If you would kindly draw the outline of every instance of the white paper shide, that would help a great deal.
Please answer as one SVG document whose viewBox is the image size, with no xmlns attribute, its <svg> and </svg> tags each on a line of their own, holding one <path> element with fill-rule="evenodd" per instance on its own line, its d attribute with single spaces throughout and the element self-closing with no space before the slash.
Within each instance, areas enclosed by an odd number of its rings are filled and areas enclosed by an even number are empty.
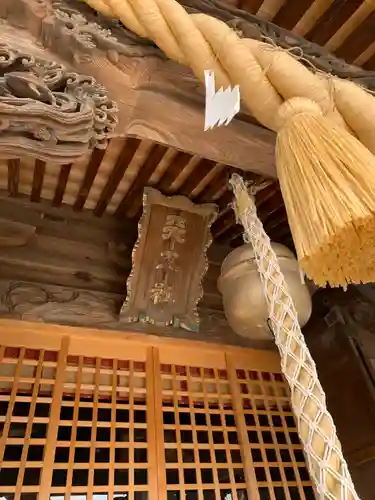
<svg viewBox="0 0 375 500">
<path fill-rule="evenodd" d="M 205 106 L 205 118 L 204 131 L 214 128 L 215 126 L 228 125 L 240 109 L 240 93 L 239 86 L 229 87 L 224 90 L 221 87 L 216 93 L 215 88 L 215 76 L 213 70 L 205 70 L 206 101 Z"/>
</svg>

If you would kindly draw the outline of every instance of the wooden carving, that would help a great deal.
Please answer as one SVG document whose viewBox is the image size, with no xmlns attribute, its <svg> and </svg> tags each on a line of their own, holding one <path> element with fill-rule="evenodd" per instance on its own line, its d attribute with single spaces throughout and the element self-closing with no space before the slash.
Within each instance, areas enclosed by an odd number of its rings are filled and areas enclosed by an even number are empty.
<svg viewBox="0 0 375 500">
<path fill-rule="evenodd" d="M 133 265 L 127 284 L 127 297 L 121 311 L 121 320 L 125 322 L 143 322 L 159 325 L 171 325 L 194 331 L 199 330 L 199 320 L 197 306 L 202 296 L 202 280 L 207 269 L 206 252 L 211 242 L 210 227 L 217 213 L 216 206 L 211 204 L 195 205 L 187 198 L 179 196 L 167 198 L 153 188 L 146 188 L 144 192 L 144 210 L 139 226 L 139 237 L 133 252 Z"/>
<path fill-rule="evenodd" d="M 96 83 L 92 77 L 68 71 L 64 66 L 47 60 L 40 59 L 4 44 L 0 44 L 0 156 L 4 158 L 16 158 L 24 154 L 38 158 L 44 161 L 52 161 L 60 163 L 70 163 L 94 147 L 106 148 L 108 137 L 114 132 L 117 121 L 117 107 L 108 97 L 106 89 Z"/>
<path fill-rule="evenodd" d="M 73 0 L 44 0 L 50 5 L 46 7 L 44 19 L 38 18 L 41 33 L 37 38 L 43 46 L 76 68 L 80 68 L 105 86 L 119 106 L 119 123 L 115 133 L 121 136 L 130 135 L 151 140 L 210 159 L 275 177 L 274 158 L 274 133 L 258 126 L 248 113 L 237 114 L 230 127 L 214 129 L 203 135 L 205 94 L 204 87 L 188 69 L 170 60 L 149 40 L 141 38 L 128 30 L 119 22 L 99 15 L 84 3 Z M 9 3 L 9 9 L 16 13 L 15 4 L 22 4 L 27 0 L 2 0 Z M 23 9 L 18 8 L 17 25 L 25 25 Z"/>
<path fill-rule="evenodd" d="M 288 49 L 296 48 L 306 61 L 309 68 L 311 68 L 310 62 L 319 70 L 336 75 L 342 78 L 347 78 L 373 89 L 375 88 L 375 72 L 362 69 L 341 59 L 330 53 L 326 49 L 268 21 L 218 0 L 181 0 L 181 4 L 185 6 L 189 12 L 209 14 L 223 21 L 235 29 L 240 36 L 256 39 Z M 105 51 L 109 59 L 116 63 L 120 54 L 124 54 L 135 57 L 149 55 L 165 58 L 164 54 L 151 42 L 140 38 L 123 27 L 118 21 L 108 19 L 101 15 L 96 14 L 85 5 L 74 0 L 43 0 L 48 5 L 52 5 L 55 15 L 59 18 L 60 22 L 64 22 L 61 14 L 56 14 L 57 10 L 65 13 L 65 22 L 67 22 L 68 17 L 73 18 L 73 25 L 69 24 L 71 33 L 82 47 L 86 45 L 86 53 L 89 42 Z M 81 14 L 77 16 L 78 9 Z"/>
<path fill-rule="evenodd" d="M 38 50 L 42 55 L 49 51 L 53 60 L 61 60 L 74 70 L 90 75 L 106 88 L 119 107 L 119 123 L 116 129 L 116 136 L 130 135 L 153 140 L 160 143 L 245 170 L 251 170 L 266 176 L 277 177 L 274 165 L 274 133 L 258 126 L 255 119 L 244 110 L 235 117 L 229 127 L 219 128 L 202 134 L 204 119 L 204 88 L 189 70 L 167 59 L 151 41 L 139 37 L 124 28 L 120 23 L 97 14 L 80 0 L 0 0 L 0 43 L 15 40 L 14 46 Z M 318 69 L 375 89 L 375 72 L 367 71 L 345 62 L 329 53 L 323 48 L 269 22 L 217 0 L 180 0 L 190 12 L 200 12 L 212 15 L 236 29 L 239 35 L 257 39 L 289 49 L 295 48 L 308 64 L 312 63 Z"/>
<path fill-rule="evenodd" d="M 238 114 L 228 127 L 215 129 L 202 135 L 204 120 L 204 89 L 189 69 L 166 59 L 160 50 L 149 40 L 140 38 L 124 28 L 121 23 L 97 14 L 84 3 L 78 0 L 0 0 L 0 39 L 8 43 L 11 38 L 22 41 L 23 47 L 39 48 L 41 54 L 49 52 L 54 60 L 60 60 L 75 71 L 90 75 L 108 90 L 110 96 L 119 104 L 119 123 L 116 129 L 116 135 L 121 136 L 129 135 L 147 139 L 245 170 L 251 170 L 265 176 L 277 177 L 274 162 L 274 150 L 275 134 L 259 126 L 255 119 L 244 109 Z M 273 24 L 218 0 L 180 0 L 189 11 L 211 14 L 236 29 L 239 35 L 257 39 L 289 49 L 295 48 L 297 53 L 320 70 L 352 80 L 375 90 L 375 72 L 370 72 L 349 64 L 330 54 L 323 48 Z"/>
<path fill-rule="evenodd" d="M 156 334 L 160 336 L 182 338 L 190 338 L 189 331 L 170 327 L 160 327 L 140 322 L 129 325 L 125 322 L 120 322 L 118 313 L 124 296 L 116 294 L 76 289 L 71 287 L 37 283 L 24 281 L 0 279 L 0 318 L 11 318 L 20 320 L 54 324 L 77 326 L 88 328 L 122 331 L 124 335 L 131 335 L 128 328 L 135 332 L 143 332 Z M 256 342 L 236 335 L 229 327 L 222 311 L 210 309 L 200 304 L 199 313 L 201 321 L 199 333 L 195 334 L 194 339 L 209 342 L 264 348 L 269 348 L 269 344 L 260 341 Z"/>
<path fill-rule="evenodd" d="M 181 2 L 189 12 L 209 14 L 223 21 L 236 30 L 239 36 L 255 39 L 279 46 L 288 49 L 296 49 L 297 53 L 304 56 L 299 60 L 310 68 L 314 67 L 327 73 L 331 73 L 342 78 L 346 78 L 375 90 L 375 72 L 362 69 L 357 66 L 350 64 L 330 53 L 326 49 L 266 20 L 261 19 L 254 15 L 217 0 L 182 0 Z M 124 28 L 118 21 L 108 19 L 101 15 L 96 13 L 82 3 L 78 3 L 74 0 L 43 0 L 49 5 L 53 7 L 54 29 L 58 32 L 64 27 L 65 33 L 69 33 L 74 47 L 79 48 L 81 55 L 85 54 L 89 58 L 93 47 L 101 48 L 112 63 L 117 64 L 121 55 L 125 55 L 129 57 L 138 57 L 153 56 L 158 58 L 165 59 L 165 55 L 150 41 L 141 38 Z M 58 50 L 63 51 L 74 50 L 65 44 Z M 27 0 L 17 0 L 23 2 Z"/>
<path fill-rule="evenodd" d="M 42 38 L 46 45 L 52 42 L 54 38 L 61 34 L 68 39 L 70 39 L 70 43 L 56 48 L 63 55 L 68 58 L 75 57 L 77 62 L 94 59 L 93 49 L 100 49 L 113 64 L 118 64 L 121 55 L 142 58 L 149 55 L 165 59 L 167 58 L 159 49 L 148 40 L 142 40 L 135 34 L 125 28 L 119 21 L 108 19 L 98 14 L 83 3 L 79 3 L 75 0 L 50 0 L 50 4 L 53 10 L 43 23 L 44 27 Z"/>
</svg>

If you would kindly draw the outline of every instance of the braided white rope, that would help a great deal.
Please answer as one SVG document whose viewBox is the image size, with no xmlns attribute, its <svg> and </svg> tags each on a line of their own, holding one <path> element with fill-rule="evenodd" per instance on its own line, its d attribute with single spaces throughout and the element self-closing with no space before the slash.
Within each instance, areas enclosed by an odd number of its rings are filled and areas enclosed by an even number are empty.
<svg viewBox="0 0 375 500">
<path fill-rule="evenodd" d="M 250 194 L 242 178 L 235 173 L 230 180 L 235 199 L 235 209 L 237 218 L 245 229 L 244 240 L 252 244 L 268 307 L 270 323 L 281 358 L 281 368 L 290 386 L 292 407 L 297 421 L 299 435 L 303 443 L 310 475 L 315 482 L 320 499 L 341 500 L 359 500 L 352 481 L 337 435 L 333 420 L 327 409 L 325 394 L 319 381 L 315 364 L 306 344 L 298 322 L 296 310 L 269 239 L 257 214 L 253 196 L 256 191 Z"/>
</svg>

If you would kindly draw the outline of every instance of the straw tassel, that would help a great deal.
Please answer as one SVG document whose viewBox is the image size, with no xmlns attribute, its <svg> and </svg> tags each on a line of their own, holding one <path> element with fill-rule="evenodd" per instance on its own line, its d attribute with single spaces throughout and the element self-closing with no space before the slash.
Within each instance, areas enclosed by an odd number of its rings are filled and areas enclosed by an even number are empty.
<svg viewBox="0 0 375 500">
<path fill-rule="evenodd" d="M 375 281 L 375 251 L 374 247 L 375 227 L 375 174 L 375 158 L 368 149 L 344 129 L 337 126 L 322 114 L 320 107 L 311 100 L 303 98 L 292 98 L 284 103 L 279 110 L 278 117 L 280 128 L 277 136 L 276 151 L 276 161 L 278 176 L 299 261 L 302 268 L 311 279 L 319 286 L 331 285 L 336 286 L 355 283 Z"/>
<path fill-rule="evenodd" d="M 242 99 L 259 122 L 277 133 L 277 169 L 294 241 L 301 266 L 309 277 L 319 285 L 329 284 L 333 286 L 375 281 L 375 236 L 373 219 L 375 186 L 371 176 L 375 163 L 372 137 L 375 132 L 374 122 L 365 118 L 367 109 L 374 114 L 375 98 L 357 86 L 310 71 L 285 51 L 268 49 L 262 42 L 240 39 L 234 31 L 222 21 L 203 14 L 188 14 L 176 0 L 84 0 L 93 7 L 120 20 L 129 29 L 141 36 L 150 38 L 171 58 L 190 67 L 198 78 L 203 80 L 204 70 L 213 70 L 218 86 L 239 85 Z"/>
</svg>

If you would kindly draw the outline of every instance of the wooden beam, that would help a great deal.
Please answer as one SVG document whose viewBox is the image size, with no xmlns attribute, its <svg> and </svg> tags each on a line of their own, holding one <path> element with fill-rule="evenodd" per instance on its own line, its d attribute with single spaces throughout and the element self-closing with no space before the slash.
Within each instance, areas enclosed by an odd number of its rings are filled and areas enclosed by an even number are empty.
<svg viewBox="0 0 375 500">
<path fill-rule="evenodd" d="M 140 137 L 146 137 L 194 155 L 259 173 L 267 176 L 276 177 L 274 157 L 275 133 L 260 127 L 251 120 L 248 114 L 239 115 L 226 127 L 217 127 L 204 133 L 204 89 L 187 68 L 182 68 L 173 62 L 156 59 L 152 61 L 145 61 L 142 73 L 141 89 L 134 112 L 127 129 L 127 133 Z"/>
<path fill-rule="evenodd" d="M 38 159 L 36 159 L 35 164 L 33 182 L 31 196 L 31 201 L 36 202 L 40 202 L 41 194 L 45 172 L 46 164 L 45 162 Z"/>
<path fill-rule="evenodd" d="M 129 138 L 126 141 L 114 167 L 101 194 L 98 202 L 94 210 L 94 214 L 100 218 L 104 213 L 124 174 L 135 154 L 140 143 L 139 139 Z"/>
<path fill-rule="evenodd" d="M 375 55 L 375 41 L 374 41 L 369 45 L 368 45 L 366 49 L 362 52 L 359 55 L 355 60 L 354 63 L 360 66 L 366 67 L 366 63 Z"/>
<path fill-rule="evenodd" d="M 194 202 L 199 203 L 200 196 L 205 190 L 213 184 L 215 185 L 220 177 L 220 174 L 223 183 L 220 187 L 220 191 L 215 192 L 211 199 L 211 203 L 218 199 L 221 193 L 223 193 L 225 188 L 225 183 L 227 182 L 226 173 L 225 175 L 226 168 L 223 164 L 219 163 L 215 163 L 212 169 L 211 168 L 204 177 L 200 179 L 198 183 L 191 192 L 190 197 Z"/>
<path fill-rule="evenodd" d="M 270 23 L 246 11 L 247 0 L 243 0 L 241 8 L 246 9 L 241 10 L 219 0 L 181 0 L 182 4 L 195 12 L 203 12 L 223 21 L 233 28 L 241 32 L 243 36 L 261 41 L 268 40 L 273 44 L 286 49 L 300 50 L 304 59 L 308 60 L 313 66 L 322 71 L 352 81 L 375 91 L 375 73 L 369 70 L 373 69 L 373 64 L 360 68 L 344 61 L 316 43 L 311 42 L 311 35 L 309 31 L 324 19 L 324 23 L 331 21 L 337 22 L 338 18 L 333 7 L 340 9 L 339 18 L 343 13 L 345 21 L 347 13 L 343 12 L 348 7 L 357 6 L 364 0 L 288 0 Z M 305 12 L 312 16 L 308 22 L 309 26 L 303 26 L 303 33 L 307 33 L 307 39 L 300 36 L 296 23 L 303 20 L 302 16 Z M 326 15 L 330 7 L 330 13 Z"/>
<path fill-rule="evenodd" d="M 264 0 L 240 0 L 240 2 L 238 8 L 246 10 L 254 14 L 256 14 L 259 8 L 262 4 Z"/>
<path fill-rule="evenodd" d="M 179 194 L 186 196 L 191 196 L 191 194 L 201 181 L 212 171 L 216 164 L 216 163 L 210 160 L 202 159 L 196 167 L 194 171 L 183 184 L 179 190 Z"/>
<path fill-rule="evenodd" d="M 257 210 L 258 216 L 264 225 L 267 232 L 271 231 L 269 235 L 273 240 L 274 236 L 274 232 L 275 224 L 273 224 L 276 213 L 281 213 L 282 217 L 278 217 L 276 226 L 278 231 L 279 229 L 278 225 L 288 229 L 282 232 L 282 237 L 286 236 L 289 237 L 290 231 L 288 225 L 281 193 L 276 184 L 271 184 L 259 193 L 256 199 Z M 228 221 L 225 228 L 221 232 L 218 241 L 223 242 L 230 242 L 231 245 L 236 246 L 243 243 L 243 227 L 240 225 L 236 225 L 232 224 Z M 272 227 L 269 223 L 269 219 L 272 219 Z M 277 240 L 280 242 L 284 243 L 284 240 Z"/>
<path fill-rule="evenodd" d="M 124 297 L 120 294 L 81 290 L 67 286 L 59 286 L 42 283 L 6 279 L 0 278 L 0 323 L 7 319 L 30 321 L 35 321 L 39 324 L 67 325 L 84 328 L 94 328 L 100 335 L 100 330 L 115 330 L 132 335 L 136 332 L 149 334 L 146 338 L 154 338 L 161 337 L 161 341 L 166 337 L 180 338 L 192 341 L 192 333 L 186 330 L 169 327 L 161 327 L 144 324 L 124 324 L 119 321 L 118 312 Z M 273 343 L 266 341 L 255 342 L 237 335 L 231 330 L 222 311 L 210 308 L 203 304 L 198 307 L 202 325 L 199 332 L 194 332 L 194 340 L 239 346 L 272 349 Z"/>
<path fill-rule="evenodd" d="M 104 156 L 106 150 L 101 149 L 94 149 L 91 155 L 91 157 L 86 169 L 85 175 L 80 188 L 75 202 L 73 206 L 74 210 L 79 211 L 83 209 L 89 193 L 94 182 L 95 178 Z"/>
<path fill-rule="evenodd" d="M 72 164 L 68 164 L 64 165 L 61 165 L 60 170 L 59 176 L 54 197 L 52 203 L 54 207 L 59 207 L 62 203 L 66 187 L 69 177 Z"/>
<path fill-rule="evenodd" d="M 358 7 L 352 15 L 348 18 L 330 38 L 325 45 L 327 49 L 333 52 L 337 50 L 358 27 L 374 12 L 375 6 L 372 2 L 367 1 L 363 1 Z"/>
<path fill-rule="evenodd" d="M 231 190 L 227 189 L 220 197 L 215 203 L 218 205 L 220 212 L 224 211 L 229 209 L 232 210 L 229 206 L 233 201 L 233 194 Z"/>
<path fill-rule="evenodd" d="M 269 21 L 272 21 L 277 14 L 286 2 L 286 0 L 264 0 L 262 4 L 256 13 L 259 18 Z"/>
<path fill-rule="evenodd" d="M 317 23 L 306 36 L 314 42 L 320 45 L 326 44 L 333 34 L 337 32 L 340 28 L 351 16 L 361 4 L 363 0 L 335 0 L 322 16 Z"/>
<path fill-rule="evenodd" d="M 293 28 L 293 32 L 301 36 L 303 36 L 313 28 L 320 18 L 333 2 L 335 0 L 315 0 L 312 2 L 308 0 L 308 4 L 303 12 L 303 14 Z M 303 2 L 301 0 L 299 3 L 303 6 Z"/>
<path fill-rule="evenodd" d="M 150 178 L 165 154 L 167 150 L 163 145 L 154 144 L 143 166 L 127 192 L 120 203 L 115 213 L 116 217 L 122 217 L 127 210 L 128 212 L 128 216 L 133 217 L 141 210 L 142 206 L 143 187 L 147 185 Z"/>
<path fill-rule="evenodd" d="M 373 12 L 349 35 L 336 52 L 339 56 L 350 62 L 355 61 L 371 45 L 374 41 L 375 12 Z"/>
<path fill-rule="evenodd" d="M 222 212 L 212 226 L 212 232 L 215 238 L 219 238 L 223 239 L 223 235 L 231 228 L 235 225 L 235 217 L 234 213 L 232 209 L 227 209 Z"/>
<path fill-rule="evenodd" d="M 224 170 L 220 170 L 222 171 L 218 171 L 214 178 L 211 181 L 203 190 L 198 196 L 196 201 L 199 203 L 204 203 L 209 201 L 216 200 L 226 192 L 228 191 L 228 171 Z"/>
<path fill-rule="evenodd" d="M 11 159 L 9 160 L 8 161 L 8 191 L 10 196 L 15 198 L 18 194 L 18 190 L 20 170 L 20 160 L 18 159 Z"/>
<path fill-rule="evenodd" d="M 119 110 L 119 123 L 115 132 L 120 136 L 132 136 L 142 139 L 149 139 L 210 160 L 240 167 L 245 170 L 253 170 L 269 176 L 276 176 L 274 164 L 274 152 L 275 134 L 263 128 L 247 113 L 241 113 L 226 127 L 219 127 L 204 133 L 204 112 L 205 94 L 204 87 L 189 70 L 167 59 L 153 46 L 147 42 L 99 17 L 82 2 L 59 2 L 59 10 L 66 15 L 55 14 L 48 2 L 33 9 L 25 5 L 26 0 L 5 0 L 1 2 L 0 15 L 15 25 L 2 28 L 0 40 L 25 51 L 21 42 L 25 30 L 17 31 L 14 26 L 27 28 L 30 52 L 40 55 L 40 45 L 44 46 L 45 54 L 81 73 L 92 76 L 107 89 L 109 96 L 117 103 Z M 88 24 L 101 22 L 104 31 L 94 28 L 91 43 L 95 46 L 88 49 L 80 34 L 85 32 L 87 26 L 85 18 Z M 107 28 L 117 40 L 113 40 L 104 33 Z M 84 185 L 80 203 L 76 207 L 81 206 L 85 189 Z M 48 16 L 48 23 L 43 20 Z"/>
<path fill-rule="evenodd" d="M 274 23 L 287 29 L 292 30 L 297 23 L 303 15 L 306 10 L 310 7 L 314 0 L 288 0 L 277 13 L 273 20 Z"/>
<path fill-rule="evenodd" d="M 35 235 L 36 227 L 31 225 L 0 218 L 0 248 L 9 247 L 14 247 L 26 245 L 32 240 Z"/>
<path fill-rule="evenodd" d="M 364 68 L 368 69 L 366 70 L 374 71 L 375 69 L 375 52 L 374 50 L 374 54 L 371 55 L 364 65 Z"/>
<path fill-rule="evenodd" d="M 74 70 L 90 75 L 108 89 L 110 96 L 118 103 L 120 121 L 116 132 L 122 136 L 131 135 L 152 140 L 211 160 L 270 176 L 276 176 L 274 164 L 274 150 L 275 134 L 263 128 L 244 110 L 226 127 L 220 127 L 203 133 L 204 111 L 204 88 L 189 70 L 167 60 L 151 41 L 142 39 L 99 15 L 81 2 L 62 0 L 58 3 L 58 14 L 53 2 L 40 3 L 35 0 L 3 0 L 0 4 L 0 18 L 4 18 L 0 40 L 30 52 L 34 56 L 47 56 L 57 62 L 65 62 Z M 219 19 L 242 32 L 246 36 L 261 40 L 267 37 L 283 48 L 300 47 L 305 58 L 313 63 L 320 70 L 367 85 L 371 89 L 375 88 L 375 75 L 343 62 L 320 47 L 282 28 L 218 0 L 182 0 L 182 4 L 192 12 L 203 12 Z M 332 33 L 333 25 L 349 17 L 360 0 L 347 1 L 335 0 L 317 24 L 317 36 L 327 41 Z M 290 26 L 287 22 L 282 23 L 282 18 L 292 20 L 291 29 L 306 8 L 312 5 L 313 0 L 287 0 L 275 18 L 275 22 Z M 262 0 L 243 0 L 243 8 L 247 6 L 254 12 L 261 6 Z M 88 24 L 92 30 L 89 49 L 84 36 Z M 372 57 L 367 64 L 372 67 Z"/>
</svg>

